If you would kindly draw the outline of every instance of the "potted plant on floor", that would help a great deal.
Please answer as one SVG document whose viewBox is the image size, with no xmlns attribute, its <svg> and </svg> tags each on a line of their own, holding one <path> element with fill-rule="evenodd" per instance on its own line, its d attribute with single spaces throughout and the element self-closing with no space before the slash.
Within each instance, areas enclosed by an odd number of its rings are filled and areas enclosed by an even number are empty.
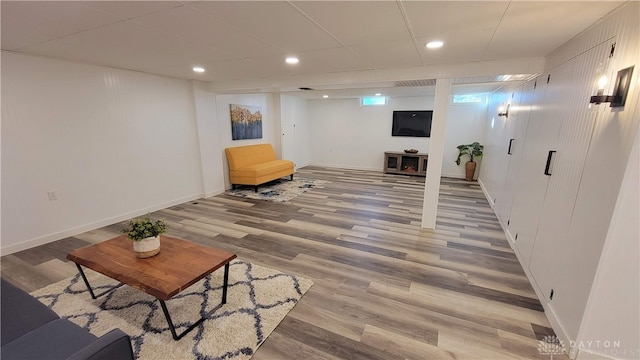
<svg viewBox="0 0 640 360">
<path fill-rule="evenodd" d="M 458 156 L 455 162 L 458 165 L 460 165 L 462 156 L 468 155 L 470 159 L 465 165 L 466 175 L 465 179 L 468 181 L 472 181 L 475 173 L 476 167 L 476 163 L 474 160 L 475 157 L 481 157 L 483 154 L 483 145 L 481 145 L 477 142 L 473 142 L 472 144 L 468 144 L 458 145 L 457 148 L 459 152 Z"/>
<path fill-rule="evenodd" d="M 160 235 L 167 231 L 167 225 L 161 220 L 152 220 L 149 216 L 145 216 L 128 221 L 122 231 L 123 233 L 127 234 L 128 238 L 133 241 L 133 248 L 137 258 L 146 258 L 151 257 L 159 253 L 160 249 Z"/>
</svg>

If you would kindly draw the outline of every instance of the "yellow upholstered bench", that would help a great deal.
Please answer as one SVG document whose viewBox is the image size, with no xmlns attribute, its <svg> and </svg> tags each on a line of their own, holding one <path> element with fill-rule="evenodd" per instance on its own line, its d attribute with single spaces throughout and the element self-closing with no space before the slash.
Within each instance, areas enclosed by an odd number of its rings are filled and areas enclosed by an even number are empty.
<svg viewBox="0 0 640 360">
<path fill-rule="evenodd" d="M 254 185 L 256 193 L 259 185 L 286 176 L 290 176 L 293 181 L 294 165 L 292 161 L 276 159 L 275 151 L 270 144 L 256 144 L 243 146 L 226 148 L 225 151 L 228 163 L 230 181 L 233 189 L 237 185 Z"/>
</svg>

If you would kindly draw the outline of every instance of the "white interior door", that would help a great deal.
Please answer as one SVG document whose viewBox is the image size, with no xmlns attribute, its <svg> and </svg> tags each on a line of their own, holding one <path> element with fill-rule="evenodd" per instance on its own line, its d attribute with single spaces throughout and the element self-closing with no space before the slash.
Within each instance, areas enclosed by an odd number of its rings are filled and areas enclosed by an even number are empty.
<svg viewBox="0 0 640 360">
<path fill-rule="evenodd" d="M 281 125 L 282 132 L 281 136 L 282 152 L 282 159 L 289 160 L 294 162 L 294 167 L 297 167 L 297 161 L 295 147 L 295 122 L 282 122 Z"/>
</svg>

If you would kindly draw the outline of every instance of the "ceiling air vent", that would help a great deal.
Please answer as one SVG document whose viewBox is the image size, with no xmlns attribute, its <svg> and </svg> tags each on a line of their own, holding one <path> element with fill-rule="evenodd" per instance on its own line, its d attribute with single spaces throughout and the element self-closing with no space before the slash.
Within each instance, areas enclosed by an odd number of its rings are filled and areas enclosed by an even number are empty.
<svg viewBox="0 0 640 360">
<path fill-rule="evenodd" d="M 408 87 L 429 86 L 435 86 L 436 81 L 434 80 L 436 79 L 425 79 L 421 80 L 416 80 L 398 81 L 392 82 L 393 86 L 396 87 Z"/>
<path fill-rule="evenodd" d="M 300 87 L 297 89 L 305 91 L 313 90 L 312 88 L 306 87 Z"/>
</svg>

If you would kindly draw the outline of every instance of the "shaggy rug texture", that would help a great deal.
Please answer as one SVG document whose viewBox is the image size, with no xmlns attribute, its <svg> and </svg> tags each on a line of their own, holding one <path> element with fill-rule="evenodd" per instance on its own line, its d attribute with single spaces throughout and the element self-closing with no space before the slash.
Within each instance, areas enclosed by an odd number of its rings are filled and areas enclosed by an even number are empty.
<svg viewBox="0 0 640 360">
<path fill-rule="evenodd" d="M 258 187 L 258 192 L 255 192 L 254 186 L 243 186 L 227 191 L 225 194 L 240 197 L 277 202 L 286 202 L 305 192 L 317 187 L 321 187 L 328 182 L 324 180 L 318 180 L 303 178 L 295 178 L 295 174 L 292 181 L 284 178 L 275 180 L 271 182 L 263 184 Z"/>
<path fill-rule="evenodd" d="M 95 300 L 91 298 L 81 277 L 77 275 L 31 293 L 35 297 L 55 311 L 60 316 L 66 318 L 99 337 L 115 328 L 119 328 L 131 337 L 134 353 L 138 359 L 249 359 L 270 334 L 312 285 L 312 281 L 236 259 L 230 265 L 227 303 L 220 307 L 224 269 L 220 269 L 165 302 L 178 333 L 182 332 L 203 315 L 208 318 L 179 341 L 174 341 L 159 303 L 155 298 L 129 286 L 120 286 Z M 116 287 L 119 283 L 98 273 L 85 269 L 89 281 L 97 294 L 107 289 Z"/>
</svg>

